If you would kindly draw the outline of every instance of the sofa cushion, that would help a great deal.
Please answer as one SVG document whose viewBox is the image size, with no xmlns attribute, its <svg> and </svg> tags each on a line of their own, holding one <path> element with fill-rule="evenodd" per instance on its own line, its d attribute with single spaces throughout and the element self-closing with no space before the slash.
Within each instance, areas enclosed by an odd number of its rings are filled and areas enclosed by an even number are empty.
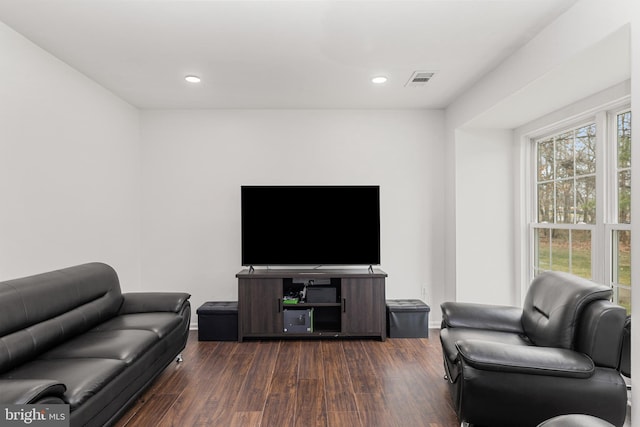
<svg viewBox="0 0 640 427">
<path fill-rule="evenodd" d="M 94 328 L 93 331 L 128 330 L 142 330 L 151 331 L 156 334 L 158 338 L 164 338 L 170 332 L 179 326 L 181 318 L 172 313 L 154 312 L 156 313 L 144 313 L 120 315 Z"/>
<path fill-rule="evenodd" d="M 150 331 L 138 330 L 115 330 L 113 331 L 94 331 L 88 332 L 60 345 L 39 357 L 41 359 L 98 358 L 110 358 L 124 361 L 127 365 L 140 356 L 159 340 L 156 334 Z"/>
<path fill-rule="evenodd" d="M 576 276 L 565 273 L 548 271 L 536 276 L 527 292 L 523 307 L 522 323 L 525 334 L 535 345 L 573 349 L 575 344 L 574 340 L 578 319 L 585 306 L 596 300 L 608 300 L 612 292 L 610 288 Z"/>
<path fill-rule="evenodd" d="M 440 337 L 444 355 L 450 362 L 455 362 L 458 357 L 458 349 L 455 342 L 466 340 L 480 340 L 490 342 L 502 343 L 519 346 L 528 346 L 532 344 L 520 335 L 507 332 L 484 330 L 479 329 L 459 328 L 447 328 L 440 331 Z"/>
<path fill-rule="evenodd" d="M 41 378 L 54 380 L 64 384 L 68 388 L 64 395 L 65 401 L 69 404 L 72 411 L 103 388 L 109 382 L 125 369 L 126 365 L 124 361 L 112 359 L 87 358 L 85 359 L 64 359 L 34 360 L 2 375 L 2 378 L 11 379 L 28 379 Z"/>
</svg>

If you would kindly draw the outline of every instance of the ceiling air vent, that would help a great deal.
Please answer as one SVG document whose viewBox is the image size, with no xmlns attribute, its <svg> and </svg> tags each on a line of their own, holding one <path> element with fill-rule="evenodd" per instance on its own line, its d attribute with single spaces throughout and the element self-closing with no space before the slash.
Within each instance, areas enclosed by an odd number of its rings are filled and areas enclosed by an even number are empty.
<svg viewBox="0 0 640 427">
<path fill-rule="evenodd" d="M 415 71 L 409 80 L 405 85 L 407 87 L 419 87 L 423 86 L 434 76 L 434 72 L 426 71 Z"/>
</svg>

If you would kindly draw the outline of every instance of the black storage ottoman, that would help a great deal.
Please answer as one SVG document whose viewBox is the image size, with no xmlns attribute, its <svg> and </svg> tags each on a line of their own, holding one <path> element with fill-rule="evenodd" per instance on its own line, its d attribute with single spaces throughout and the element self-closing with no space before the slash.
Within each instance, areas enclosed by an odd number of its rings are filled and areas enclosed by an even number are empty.
<svg viewBox="0 0 640 427">
<path fill-rule="evenodd" d="M 420 300 L 414 299 L 401 299 L 397 300 L 386 300 L 387 312 L 387 330 L 389 338 L 428 338 L 429 332 L 429 323 L 428 319 L 430 310 L 429 306 Z"/>
<path fill-rule="evenodd" d="M 237 301 L 216 301 L 214 302 L 207 302 L 197 309 L 198 321 L 198 341 L 238 341 L 238 305 Z"/>
</svg>

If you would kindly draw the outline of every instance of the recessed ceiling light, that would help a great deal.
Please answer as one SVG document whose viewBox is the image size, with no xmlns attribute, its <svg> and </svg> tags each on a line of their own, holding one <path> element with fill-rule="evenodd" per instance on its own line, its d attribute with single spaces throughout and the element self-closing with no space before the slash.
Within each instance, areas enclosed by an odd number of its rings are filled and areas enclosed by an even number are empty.
<svg viewBox="0 0 640 427">
<path fill-rule="evenodd" d="M 197 76 L 193 75 L 189 75 L 185 76 L 185 78 L 186 81 L 192 83 L 197 83 L 201 82 L 201 78 Z"/>
<path fill-rule="evenodd" d="M 387 77 L 383 76 L 376 76 L 371 79 L 371 82 L 375 84 L 382 84 L 388 81 Z"/>
</svg>

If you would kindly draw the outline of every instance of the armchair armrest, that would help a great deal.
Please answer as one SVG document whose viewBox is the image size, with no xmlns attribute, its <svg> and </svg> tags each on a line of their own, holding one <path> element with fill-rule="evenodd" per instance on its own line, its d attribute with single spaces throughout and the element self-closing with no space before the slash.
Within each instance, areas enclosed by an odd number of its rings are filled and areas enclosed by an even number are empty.
<svg viewBox="0 0 640 427">
<path fill-rule="evenodd" d="M 36 404 L 40 403 L 55 404 L 53 403 L 62 404 L 66 403 L 63 398 L 63 395 L 66 390 L 66 386 L 58 381 L 43 379 L 0 379 L 0 389 L 2 390 L 0 402 L 7 404 Z"/>
<path fill-rule="evenodd" d="M 181 311 L 184 305 L 187 304 L 191 295 L 187 293 L 169 292 L 143 292 L 139 293 L 123 293 L 124 301 L 120 309 L 119 314 L 128 314 L 152 312 L 173 312 L 177 313 Z"/>
<path fill-rule="evenodd" d="M 459 355 L 467 364 L 475 368 L 484 370 L 549 376 L 579 378 L 588 378 L 592 376 L 595 370 L 595 366 L 592 360 L 584 354 L 571 350 L 561 348 L 526 346 L 507 344 L 477 340 L 462 340 L 455 342 Z"/>
<path fill-rule="evenodd" d="M 516 307 L 455 302 L 446 302 L 441 304 L 442 316 L 442 327 L 462 328 L 483 329 L 520 334 L 524 333 L 521 320 L 522 316 L 522 310 Z"/>
</svg>

